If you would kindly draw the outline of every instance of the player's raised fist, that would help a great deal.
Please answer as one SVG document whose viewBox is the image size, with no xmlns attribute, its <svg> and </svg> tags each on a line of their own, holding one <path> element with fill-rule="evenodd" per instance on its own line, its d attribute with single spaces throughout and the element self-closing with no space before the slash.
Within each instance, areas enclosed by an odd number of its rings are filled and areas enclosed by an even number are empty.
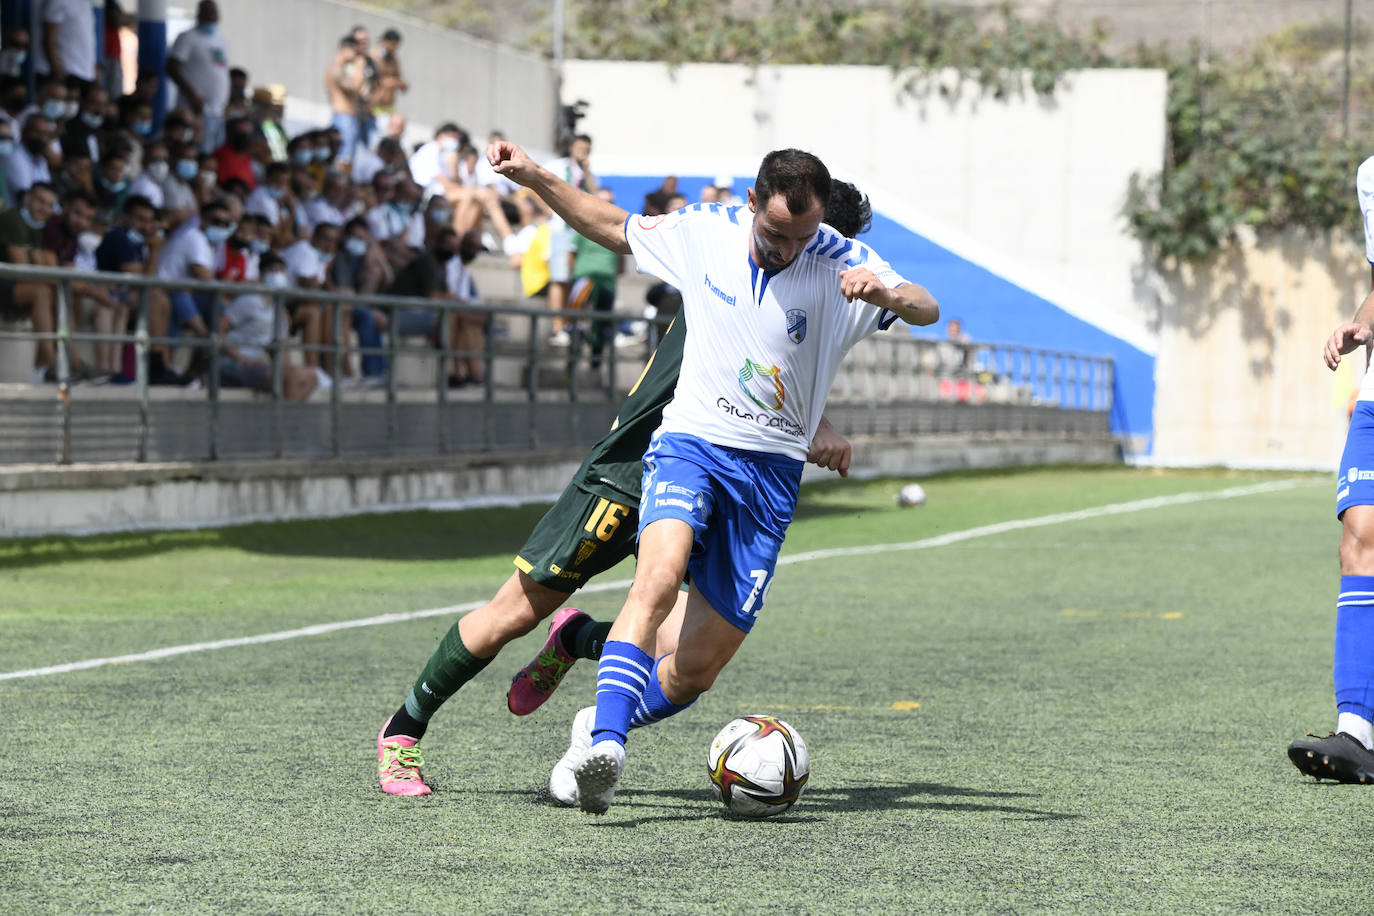
<svg viewBox="0 0 1374 916">
<path fill-rule="evenodd" d="M 875 305 L 882 305 L 886 302 L 887 288 L 869 269 L 860 267 L 845 271 L 840 274 L 841 291 L 847 300 L 852 301 L 857 298 Z"/>
<path fill-rule="evenodd" d="M 490 144 L 487 153 L 488 161 L 496 172 L 522 185 L 527 185 L 539 166 L 516 144 L 507 140 L 496 140 Z"/>
</svg>

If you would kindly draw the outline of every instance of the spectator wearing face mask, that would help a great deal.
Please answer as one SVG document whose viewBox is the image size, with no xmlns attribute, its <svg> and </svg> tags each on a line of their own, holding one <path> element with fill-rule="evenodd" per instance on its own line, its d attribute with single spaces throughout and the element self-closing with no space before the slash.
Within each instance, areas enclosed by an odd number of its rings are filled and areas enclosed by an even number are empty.
<svg viewBox="0 0 1374 916">
<path fill-rule="evenodd" d="M 20 205 L 0 212 L 0 259 L 7 263 L 56 266 L 56 259 L 42 247 L 42 230 L 56 209 L 57 197 L 50 185 L 38 181 L 20 196 Z M 29 317 L 37 334 L 51 334 L 55 329 L 55 288 L 51 284 L 32 281 L 16 281 L 0 278 L 0 316 L 9 321 Z M 55 344 L 50 338 L 37 341 L 33 370 L 33 382 L 40 385 L 48 375 L 56 359 Z"/>
<path fill-rule="evenodd" d="M 392 272 L 384 254 L 372 235 L 364 218 L 356 216 L 343 226 L 343 242 L 330 266 L 329 276 L 333 288 L 354 293 L 372 294 L 392 281 Z M 380 350 L 383 344 L 382 335 L 388 325 L 388 319 L 383 311 L 362 306 L 353 306 L 346 321 L 357 334 L 361 347 Z M 379 353 L 362 355 L 361 366 L 364 379 L 383 380 L 386 368 L 385 358 Z"/>
<path fill-rule="evenodd" d="M 11 27 L 3 30 L 3 46 L 0 50 L 0 78 L 20 78 L 24 72 L 24 65 L 29 55 L 30 37 L 27 29 L 20 27 Z"/>
<path fill-rule="evenodd" d="M 65 194 L 61 200 L 61 212 L 51 215 L 43 227 L 41 246 L 58 266 L 87 270 L 96 269 L 95 253 L 101 241 L 100 235 L 94 231 L 96 204 L 94 197 L 83 189 Z M 125 316 L 123 303 L 112 295 L 108 288 L 75 281 L 70 287 L 73 302 L 79 315 L 83 306 L 94 311 L 93 322 L 99 327 L 110 327 Z M 71 373 L 74 378 L 91 379 L 109 375 L 108 371 L 102 372 L 94 366 L 86 366 L 73 353 Z"/>
<path fill-rule="evenodd" d="M 147 198 L 132 196 L 125 201 L 125 210 L 119 222 L 106 233 L 96 251 L 96 262 L 98 270 L 144 276 L 154 276 L 164 237 L 157 222 L 155 206 Z M 96 343 L 95 348 L 97 366 L 118 376 L 112 381 L 130 383 L 137 375 L 132 344 L 126 344 L 122 355 L 113 343 Z M 147 292 L 148 312 L 147 329 L 152 338 L 165 338 L 168 333 L 171 310 L 170 302 L 164 290 L 151 288 Z M 172 354 L 165 344 L 150 346 L 148 361 L 148 378 L 150 385 L 181 384 L 182 380 L 170 367 Z M 133 319 L 142 294 L 131 287 L 115 287 L 109 293 L 124 305 L 125 325 L 119 325 L 116 314 L 108 313 L 112 331 L 126 328 Z M 97 313 L 96 332 L 105 333 L 99 322 L 105 311 Z"/>
<path fill-rule="evenodd" d="M 63 82 L 53 77 L 48 77 L 38 83 L 36 95 L 29 106 L 24 109 L 17 118 L 21 130 L 28 120 L 37 116 L 43 116 L 53 123 L 55 130 L 60 131 L 64 126 L 66 119 L 77 112 L 75 104 L 68 108 L 69 91 Z"/>
<path fill-rule="evenodd" d="M 229 53 L 226 41 L 218 31 L 219 9 L 214 0 L 199 0 L 195 27 L 180 34 L 169 49 L 166 65 L 167 74 L 177 87 L 182 101 L 202 118 L 203 130 L 199 150 L 208 153 L 223 144 L 225 133 L 225 112 L 229 99 L 230 85 L 229 72 Z"/>
<path fill-rule="evenodd" d="M 228 206 L 221 200 L 215 199 L 202 207 L 199 221 L 186 221 L 170 237 L 163 248 L 156 275 L 163 280 L 212 280 L 215 267 L 214 248 L 227 240 L 234 228 Z M 172 309 L 172 318 L 169 336 L 177 336 L 187 331 L 197 337 L 208 337 L 208 328 L 193 296 L 188 290 L 176 290 L 169 293 Z"/>
<path fill-rule="evenodd" d="M 168 175 L 161 183 L 164 199 L 163 208 L 166 212 L 167 231 L 172 231 L 199 212 L 199 206 L 196 183 L 200 169 L 195 146 L 189 142 L 182 142 L 171 145 L 169 161 L 170 167 Z"/>
<path fill-rule="evenodd" d="M 42 115 L 33 115 L 23 124 L 20 135 L 22 140 L 5 160 L 4 168 L 11 193 L 20 194 L 36 183 L 50 184 L 52 180 L 47 154 L 54 135 L 54 121 Z"/>
<path fill-rule="evenodd" d="M 456 184 L 458 180 L 457 166 L 458 153 L 466 138 L 465 132 L 455 124 L 449 122 L 438 127 L 433 140 L 421 145 L 409 159 L 409 168 L 413 179 L 424 189 L 426 196 L 445 193 L 444 181 Z"/>
<path fill-rule="evenodd" d="M 286 274 L 292 287 L 303 289 L 321 289 L 326 286 L 329 266 L 337 251 L 340 230 L 338 226 L 322 222 L 314 230 L 310 238 L 297 241 L 281 253 L 286 266 Z M 297 301 L 288 303 L 291 320 L 291 331 L 300 331 L 306 344 L 325 344 L 328 338 L 328 332 L 332 325 L 332 307 L 326 307 L 318 302 Z M 307 351 L 303 358 L 308 365 L 318 366 L 322 363 L 319 353 Z"/>
<path fill-rule="evenodd" d="M 98 166 L 94 192 L 97 203 L 97 212 L 106 224 L 112 223 L 121 211 L 125 200 L 129 194 L 130 182 L 127 177 L 130 169 L 130 156 L 128 150 L 116 148 L 112 150 Z"/>
<path fill-rule="evenodd" d="M 158 209 L 162 208 L 164 201 L 162 186 L 171 173 L 171 168 L 167 143 L 161 140 L 155 140 L 145 145 L 143 156 L 143 169 L 131 183 L 129 190 L 129 197 L 140 196 L 148 199 Z"/>
<path fill-rule="evenodd" d="M 293 216 L 291 208 L 294 203 L 290 187 L 290 167 L 284 162 L 273 162 L 266 168 L 263 180 L 245 199 L 245 213 L 261 215 L 273 231 L 273 239 L 282 248 L 294 241 Z"/>
<path fill-rule="evenodd" d="M 55 78 L 79 91 L 94 83 L 96 76 L 96 33 L 93 7 L 90 0 L 44 0 L 41 6 L 41 27 L 40 38 L 34 49 L 34 73 Z"/>
<path fill-rule="evenodd" d="M 272 388 L 272 369 L 269 348 L 281 335 L 275 304 L 259 294 L 253 293 L 234 297 L 227 303 L 222 313 L 220 330 L 224 337 L 225 348 L 220 357 L 219 372 L 220 384 L 226 387 L 241 387 L 270 392 Z M 313 392 L 323 379 L 327 383 L 329 378 L 313 367 L 285 362 L 282 367 L 282 395 L 289 400 L 303 400 Z M 269 252 L 260 259 L 261 283 L 276 289 L 285 289 L 290 285 L 283 258 Z"/>
<path fill-rule="evenodd" d="M 88 149 L 92 162 L 99 162 L 100 158 L 99 132 L 105 123 L 109 100 L 108 96 L 104 89 L 97 84 L 91 84 L 81 94 L 79 111 L 75 117 L 70 118 L 66 121 L 59 139 L 64 144 L 82 144 Z"/>
</svg>

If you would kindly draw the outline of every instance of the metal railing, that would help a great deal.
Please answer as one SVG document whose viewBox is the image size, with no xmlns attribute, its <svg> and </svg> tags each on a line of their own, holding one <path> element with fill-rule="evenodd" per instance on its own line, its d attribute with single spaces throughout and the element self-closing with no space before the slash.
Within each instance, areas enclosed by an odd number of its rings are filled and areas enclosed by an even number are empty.
<svg viewBox="0 0 1374 916">
<path fill-rule="evenodd" d="M 155 346 L 207 348 L 208 459 L 219 459 L 220 356 L 229 347 L 219 327 L 223 302 L 239 296 L 257 295 L 272 303 L 276 333 L 266 349 L 271 363 L 271 457 L 283 457 L 281 412 L 285 404 L 283 372 L 292 352 L 330 358 L 328 454 L 339 457 L 345 398 L 341 368 L 345 356 L 383 356 L 389 361 L 383 384 L 387 444 L 394 447 L 398 439 L 398 385 L 395 370 L 400 356 L 411 354 L 434 358 L 436 370 L 431 391 L 440 412 L 451 401 L 445 368 L 452 358 L 478 358 L 484 365 L 484 401 L 495 400 L 494 374 L 497 338 L 485 332 L 481 351 L 455 350 L 450 339 L 449 312 L 478 312 L 528 322 L 528 339 L 523 352 L 501 354 L 527 363 L 522 396 L 533 405 L 541 397 L 540 366 L 562 364 L 566 385 L 557 385 L 558 397 L 574 403 L 588 399 L 579 367 L 588 359 L 578 342 L 566 351 L 540 346 L 539 322 L 565 313 L 513 303 L 465 303 L 458 300 L 269 287 L 261 284 L 167 279 L 124 273 L 96 272 L 0 263 L 0 279 L 55 284 L 55 331 L 46 333 L 0 329 L 0 339 L 52 340 L 56 348 L 55 381 L 61 432 L 58 463 L 71 463 L 72 349 L 77 342 L 134 344 L 136 375 L 132 386 L 138 406 L 137 461 L 148 461 L 151 395 L 148 355 Z M 436 311 L 437 346 L 407 343 L 397 334 L 387 334 L 382 347 L 354 346 L 349 341 L 349 329 L 344 326 L 345 306 L 381 309 L 393 322 L 399 309 Z M 135 290 L 133 332 L 102 334 L 73 327 L 73 284 Z M 157 337 L 149 334 L 150 289 L 209 295 L 209 337 Z M 280 333 L 287 325 L 287 305 L 305 302 L 333 305 L 331 343 L 310 345 Z M 610 333 L 600 360 L 606 365 L 605 381 L 590 396 L 612 407 L 618 403 L 622 358 Z M 528 412 L 528 447 L 540 447 L 538 411 Z M 452 450 L 446 424 L 436 425 L 439 453 Z M 577 317 L 610 322 L 639 316 L 593 313 Z M 485 424 L 484 447 L 495 447 L 490 414 Z"/>
<path fill-rule="evenodd" d="M 582 340 L 566 351 L 544 345 L 539 322 L 569 314 L 512 302 L 464 303 L 452 300 L 285 289 L 253 284 L 159 279 L 137 275 L 0 264 L 0 279 L 54 284 L 57 328 L 48 334 L 0 328 L 0 340 L 51 340 L 56 347 L 56 388 L 0 387 L 0 463 L 251 458 L 360 457 L 586 446 L 603 433 L 653 345 L 629 354 L 615 345 L 614 323 L 642 316 L 617 313 L 575 313 L 579 319 L 613 323 L 600 358 L 606 372 L 594 372 Z M 912 336 L 899 329 L 864 340 L 851 352 L 837 374 L 827 413 L 845 435 L 919 435 L 932 432 L 1107 432 L 1114 399 L 1114 365 L 1111 358 L 1009 344 L 962 344 Z M 271 301 L 277 332 L 265 351 L 270 359 L 270 390 L 242 400 L 220 385 L 220 355 L 229 347 L 219 329 L 222 303 L 250 293 Z M 381 347 L 352 346 L 341 308 L 334 308 L 331 343 L 310 345 L 285 335 L 287 306 L 298 301 L 380 309 L 393 319 L 397 310 L 423 308 L 437 313 L 437 345 L 387 334 Z M 73 386 L 71 352 L 78 343 L 133 344 L 136 373 L 128 396 L 105 387 Z M 208 294 L 209 338 L 153 337 L 148 330 L 150 291 L 157 289 Z M 209 352 L 204 397 L 168 396 L 149 382 L 149 353 L 161 345 L 202 347 Z M 133 332 L 104 334 L 75 328 L 73 283 L 128 289 L 134 320 Z M 282 386 L 288 361 L 308 354 L 331 358 L 329 400 L 286 401 Z M 386 357 L 389 369 L 380 388 L 344 388 L 343 355 Z M 454 349 L 446 316 L 453 311 L 486 313 L 489 319 L 480 351 Z M 485 369 L 481 391 L 449 392 L 445 367 L 454 357 L 480 360 Z M 403 359 L 418 356 L 434 361 L 433 377 L 420 386 L 401 386 L 398 370 Z"/>
</svg>

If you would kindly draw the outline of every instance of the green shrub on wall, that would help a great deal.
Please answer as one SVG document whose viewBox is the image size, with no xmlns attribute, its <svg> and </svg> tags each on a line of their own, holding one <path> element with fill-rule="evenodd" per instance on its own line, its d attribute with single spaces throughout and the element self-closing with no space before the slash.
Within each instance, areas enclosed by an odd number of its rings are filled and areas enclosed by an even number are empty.
<svg viewBox="0 0 1374 916">
<path fill-rule="evenodd" d="M 1096 67 L 1155 67 L 1169 70 L 1168 128 L 1169 146 L 1163 174 L 1133 178 L 1123 211 L 1131 230 L 1163 261 L 1201 260 L 1232 240 L 1240 227 L 1359 230 L 1353 199 L 1353 175 L 1362 155 L 1355 141 L 1341 140 L 1341 79 L 1331 64 L 1331 43 L 1343 43 L 1343 29 L 1292 27 L 1248 54 L 1204 56 L 1197 45 L 1183 51 L 1143 48 L 1114 58 L 1103 49 L 1107 33 L 1098 28 L 1083 36 L 1067 33 L 1054 18 L 1023 19 L 1006 3 L 991 12 L 904 0 L 868 6 L 840 0 L 808 0 L 751 7 L 708 0 L 584 0 L 571 3 L 570 56 L 603 59 L 760 64 L 866 64 L 892 67 L 907 93 L 954 92 L 967 82 L 997 98 L 1025 90 L 1051 95 L 1069 70 Z M 1374 79 L 1361 73 L 1354 90 L 1357 101 Z M 951 70 L 959 75 L 954 85 L 939 77 Z"/>
</svg>

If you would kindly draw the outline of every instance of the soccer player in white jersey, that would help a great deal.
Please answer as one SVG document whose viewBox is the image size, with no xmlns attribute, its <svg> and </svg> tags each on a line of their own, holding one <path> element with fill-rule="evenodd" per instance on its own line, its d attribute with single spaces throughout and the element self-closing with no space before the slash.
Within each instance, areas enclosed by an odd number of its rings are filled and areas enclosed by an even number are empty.
<svg viewBox="0 0 1374 916">
<path fill-rule="evenodd" d="M 1337 482 L 1336 510 L 1343 527 L 1339 550 L 1341 580 L 1337 605 L 1333 671 L 1337 712 L 1336 731 L 1320 738 L 1314 735 L 1292 742 L 1287 750 L 1290 760 L 1305 774 L 1347 783 L 1374 784 L 1374 660 L 1374 365 L 1369 365 L 1365 373 L 1351 418 Z M 1337 326 L 1325 343 L 1323 357 L 1328 367 L 1335 371 L 1343 356 L 1374 341 L 1374 156 L 1359 165 L 1356 182 L 1357 195 L 1364 222 L 1367 258 L 1371 265 L 1370 290 L 1350 322 Z"/>
<path fill-rule="evenodd" d="M 765 156 L 746 206 L 700 205 L 660 217 L 635 216 L 559 180 L 512 143 L 498 140 L 487 151 L 494 170 L 533 190 L 583 236 L 616 252 L 634 254 L 640 269 L 670 282 L 682 291 L 687 332 L 679 381 L 644 461 L 637 567 L 633 586 L 601 652 L 591 746 L 574 769 L 580 806 L 591 814 L 608 810 L 623 766 L 628 729 L 675 715 L 706 690 L 740 645 L 764 604 L 785 531 L 793 516 L 804 461 L 840 360 L 858 340 L 898 319 L 925 326 L 938 320 L 938 305 L 926 289 L 904 280 L 866 245 L 844 238 L 821 223 L 830 188 L 830 175 L 819 158 L 797 150 L 780 150 Z M 674 606 L 679 584 L 690 574 L 691 585 L 677 648 L 656 660 L 650 654 L 658 627 Z"/>
</svg>

